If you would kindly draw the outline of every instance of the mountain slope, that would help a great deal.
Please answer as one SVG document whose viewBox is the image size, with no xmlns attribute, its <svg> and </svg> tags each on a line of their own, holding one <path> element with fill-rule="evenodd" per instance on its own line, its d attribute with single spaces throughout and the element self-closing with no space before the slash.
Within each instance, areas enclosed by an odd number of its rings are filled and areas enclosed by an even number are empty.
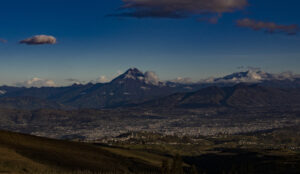
<svg viewBox="0 0 300 174">
<path fill-rule="evenodd" d="M 62 104 L 74 108 L 108 108 L 140 103 L 160 97 L 167 96 L 175 92 L 191 91 L 191 89 L 177 88 L 168 86 L 148 76 L 148 74 L 142 72 L 135 68 L 132 68 L 108 83 L 102 83 L 94 84 L 90 83 L 85 85 L 74 85 L 66 87 L 61 87 L 55 88 L 51 87 L 35 88 L 18 88 L 9 91 L 7 88 L 0 89 L 3 93 L 0 98 L 9 97 L 9 98 L 28 97 L 36 98 Z M 50 105 L 49 108 L 53 108 Z"/>
<path fill-rule="evenodd" d="M 80 170 L 83 171 L 100 172 L 133 173 L 142 173 L 148 171 L 158 171 L 158 167 L 155 167 L 148 163 L 137 158 L 130 158 L 110 152 L 106 146 L 106 148 L 89 144 L 71 142 L 55 140 L 8 132 L 4 131 L 0 131 L 0 171 L 6 171 L 6 173 L 52 173 L 49 171 L 57 171 L 54 173 L 68 172 Z M 127 151 L 129 154 L 134 152 Z"/>
<path fill-rule="evenodd" d="M 232 107 L 236 108 L 259 107 L 277 107 L 296 106 L 300 105 L 300 89 L 283 89 L 264 87 L 257 85 L 252 85 L 241 84 L 231 87 L 211 87 L 205 88 L 195 92 L 189 93 L 179 93 L 175 94 L 159 99 L 147 102 L 139 106 L 142 107 L 155 107 L 168 108 L 172 107 L 177 108 L 194 108 L 217 107 Z"/>
<path fill-rule="evenodd" d="M 27 110 L 44 109 L 42 108 L 55 109 L 71 109 L 71 107 L 65 106 L 61 104 L 54 102 L 38 98 L 30 97 L 17 97 L 13 98 L 9 97 L 4 97 L 6 98 L 0 98 L 0 108 L 18 109 Z"/>
</svg>

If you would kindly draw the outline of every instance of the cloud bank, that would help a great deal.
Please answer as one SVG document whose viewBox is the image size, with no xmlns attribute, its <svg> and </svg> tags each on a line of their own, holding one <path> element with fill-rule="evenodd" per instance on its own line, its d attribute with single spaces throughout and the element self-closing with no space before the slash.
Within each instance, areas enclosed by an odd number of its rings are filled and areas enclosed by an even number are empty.
<svg viewBox="0 0 300 174">
<path fill-rule="evenodd" d="M 281 32 L 285 33 L 289 35 L 293 35 L 297 33 L 299 30 L 299 26 L 294 24 L 295 25 L 279 25 L 273 22 L 267 22 L 257 21 L 247 18 L 236 21 L 238 22 L 237 23 L 237 26 L 241 27 L 250 28 L 257 31 L 260 30 L 264 30 L 268 33 L 277 33 Z"/>
<path fill-rule="evenodd" d="M 192 79 L 187 77 L 183 78 L 181 77 L 177 77 L 177 78 L 170 81 L 171 82 L 183 84 L 189 84 L 193 83 Z"/>
<path fill-rule="evenodd" d="M 35 45 L 51 44 L 55 44 L 57 43 L 57 39 L 55 37 L 46 35 L 35 35 L 37 36 L 33 36 L 33 37 L 22 40 L 19 42 L 20 44 Z"/>
<path fill-rule="evenodd" d="M 36 87 L 40 88 L 41 87 L 55 87 L 56 85 L 54 81 L 52 80 L 43 79 L 35 77 L 36 78 L 33 78 L 27 81 L 21 82 L 16 83 L 15 86 L 20 87 L 25 87 L 29 88 L 32 87 Z"/>
<path fill-rule="evenodd" d="M 120 16 L 140 18 L 183 18 L 188 17 L 193 15 L 214 14 L 222 15 L 223 13 L 232 12 L 245 8 L 248 4 L 248 0 L 123 0 L 124 5 L 120 8 L 125 12 L 123 12 L 114 16 Z"/>
</svg>

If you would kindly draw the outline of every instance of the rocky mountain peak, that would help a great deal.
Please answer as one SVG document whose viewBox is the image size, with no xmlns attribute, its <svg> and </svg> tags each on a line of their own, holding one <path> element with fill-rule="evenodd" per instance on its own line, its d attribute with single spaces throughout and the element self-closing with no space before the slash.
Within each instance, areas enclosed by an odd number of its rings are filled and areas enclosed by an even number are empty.
<svg viewBox="0 0 300 174">
<path fill-rule="evenodd" d="M 145 77 L 144 73 L 138 69 L 136 68 L 131 68 L 129 69 L 124 73 L 119 76 L 112 81 L 114 84 L 114 82 L 123 83 L 125 81 L 129 80 L 140 81 L 144 81 Z"/>
<path fill-rule="evenodd" d="M 127 70 L 122 76 L 123 78 L 128 79 L 132 79 L 136 80 L 137 79 L 144 78 L 144 73 L 139 70 L 140 69 L 135 68 L 131 68 Z"/>
</svg>

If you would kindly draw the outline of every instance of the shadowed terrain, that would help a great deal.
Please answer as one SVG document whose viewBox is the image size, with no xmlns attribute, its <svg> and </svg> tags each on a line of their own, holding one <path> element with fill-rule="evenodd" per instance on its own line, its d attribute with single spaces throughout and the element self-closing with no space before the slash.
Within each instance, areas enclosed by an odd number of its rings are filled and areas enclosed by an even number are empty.
<svg viewBox="0 0 300 174">
<path fill-rule="evenodd" d="M 115 173 L 128 173 L 126 172 L 139 173 L 157 171 L 158 167 L 146 162 L 147 156 L 142 159 L 143 155 L 131 155 L 131 157 L 126 157 L 126 155 L 118 155 L 98 146 L 88 144 L 71 142 L 42 138 L 20 134 L 1 131 L 0 134 L 0 173 L 40 173 L 53 171 L 58 172 L 86 171 L 108 173 L 110 172 Z M 127 152 L 129 155 L 130 156 L 131 152 Z"/>
</svg>

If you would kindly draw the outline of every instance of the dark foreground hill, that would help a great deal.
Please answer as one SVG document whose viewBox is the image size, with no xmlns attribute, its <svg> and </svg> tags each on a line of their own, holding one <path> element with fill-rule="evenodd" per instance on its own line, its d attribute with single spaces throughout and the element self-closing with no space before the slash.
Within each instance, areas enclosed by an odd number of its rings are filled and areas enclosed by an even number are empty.
<svg viewBox="0 0 300 174">
<path fill-rule="evenodd" d="M 8 132 L 4 131 L 0 131 L 0 173 L 28 173 L 32 174 L 39 173 L 67 173 L 73 171 L 87 171 L 99 173 L 150 173 L 158 171 L 158 167 L 156 167 L 142 159 L 125 157 L 105 150 L 99 146 L 88 144 L 55 140 Z"/>
<path fill-rule="evenodd" d="M 55 140 L 8 132 L 0 131 L 0 173 L 3 174 L 130 174 L 134 173 L 139 174 L 215 174 L 223 173 L 228 174 L 234 173 L 253 174 L 298 174 L 300 170 L 300 161 L 298 148 L 299 146 L 299 139 L 298 135 L 290 136 L 291 132 L 299 130 L 299 128 L 293 128 L 269 132 L 228 136 L 206 137 L 195 137 L 191 139 L 188 137 L 166 136 L 160 136 L 159 134 L 143 133 L 144 138 L 140 139 L 136 137 L 128 140 L 128 142 L 122 141 L 115 141 L 113 146 L 98 145 Z M 159 138 L 160 144 L 145 143 L 153 140 L 157 142 Z M 161 166 L 162 161 L 169 162 L 170 165 Z M 174 154 L 179 154 L 172 160 L 171 158 Z"/>
</svg>

